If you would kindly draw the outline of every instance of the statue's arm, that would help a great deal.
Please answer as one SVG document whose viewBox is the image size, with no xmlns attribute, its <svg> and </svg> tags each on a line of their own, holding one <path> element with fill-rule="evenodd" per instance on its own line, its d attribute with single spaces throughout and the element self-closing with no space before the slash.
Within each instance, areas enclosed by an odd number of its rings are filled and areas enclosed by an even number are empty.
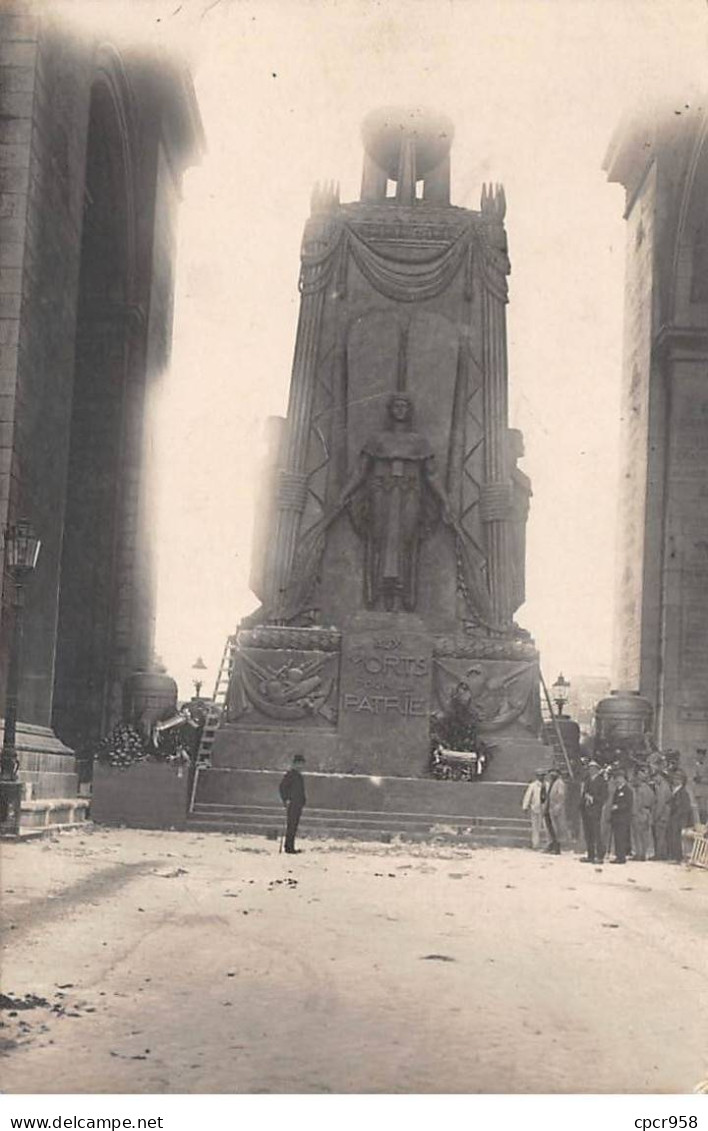
<svg viewBox="0 0 708 1131">
<path fill-rule="evenodd" d="M 426 482 L 429 488 L 438 501 L 440 506 L 442 519 L 448 525 L 456 527 L 456 522 L 451 508 L 450 501 L 437 472 L 435 456 L 431 455 L 425 460 L 423 465 Z"/>
<path fill-rule="evenodd" d="M 372 461 L 371 455 L 364 451 L 360 455 L 358 465 L 343 488 L 336 508 L 340 510 L 347 504 L 356 492 L 365 482 L 369 472 Z"/>
</svg>

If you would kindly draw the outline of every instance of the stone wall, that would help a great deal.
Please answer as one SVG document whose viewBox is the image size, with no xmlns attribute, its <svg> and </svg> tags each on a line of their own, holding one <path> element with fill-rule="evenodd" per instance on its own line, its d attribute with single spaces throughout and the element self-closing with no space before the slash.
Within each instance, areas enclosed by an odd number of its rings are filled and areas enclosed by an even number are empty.
<svg viewBox="0 0 708 1131">
<path fill-rule="evenodd" d="M 658 741 L 665 747 L 678 747 L 689 758 L 696 746 L 708 745 L 708 487 L 708 158 L 706 113 L 697 105 L 686 106 L 681 115 L 659 109 L 626 123 L 608 161 L 610 176 L 627 187 L 627 255 L 620 508 L 617 601 L 617 641 L 614 678 L 616 685 L 637 689 L 651 700 L 656 712 Z"/>
<path fill-rule="evenodd" d="M 28 590 L 20 700 L 20 718 L 38 726 L 56 725 L 72 745 L 83 732 L 103 729 L 119 714 L 121 679 L 150 658 L 154 618 L 154 578 L 150 540 L 148 403 L 154 383 L 167 366 L 171 341 L 176 210 L 181 174 L 202 138 L 189 77 L 171 60 L 106 41 L 83 40 L 41 8 L 39 19 L 27 4 L 5 3 L 0 14 L 0 526 L 19 517 L 29 517 L 43 542 L 38 567 Z M 9 638 L 11 593 L 3 593 L 3 645 Z M 4 692 L 6 655 L 0 644 L 0 698 Z"/>
<path fill-rule="evenodd" d="M 71 410 L 85 143 L 85 84 L 76 65 L 75 51 L 48 29 L 37 38 L 28 173 L 28 194 L 22 277 L 22 303 L 19 338 L 14 447 L 18 473 L 17 514 L 30 516 L 42 539 L 41 561 L 31 584 L 23 646 L 22 714 L 26 722 L 47 726 L 51 720 L 54 651 Z"/>
<path fill-rule="evenodd" d="M 37 22 L 17 9 L 7 4 L 0 13 L 0 526 L 5 526 L 11 501 L 16 504 L 19 473 L 19 456 L 16 446 L 17 373 L 30 175 L 32 121 L 37 60 Z M 4 689 L 6 676 L 6 654 L 0 647 L 0 684 Z M 8 623 L 8 593 L 2 592 L 3 623 Z"/>
<path fill-rule="evenodd" d="M 624 368 L 621 408 L 621 447 L 622 457 L 618 507 L 618 542 L 622 566 L 617 579 L 614 667 L 619 686 L 638 687 L 640 682 L 643 625 L 642 618 L 645 554 L 645 523 L 648 493 L 652 325 L 654 290 L 654 254 L 655 240 L 654 221 L 656 177 L 654 168 L 649 167 L 632 205 L 627 220 L 626 246 L 627 265 L 625 289 Z"/>
</svg>

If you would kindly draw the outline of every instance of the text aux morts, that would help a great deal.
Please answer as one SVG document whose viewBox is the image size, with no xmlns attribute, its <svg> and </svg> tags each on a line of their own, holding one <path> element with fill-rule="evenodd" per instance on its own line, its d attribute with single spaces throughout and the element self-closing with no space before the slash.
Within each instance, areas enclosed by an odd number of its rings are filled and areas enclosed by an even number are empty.
<svg viewBox="0 0 708 1131">
<path fill-rule="evenodd" d="M 429 660 L 423 656 L 409 656 L 394 652 L 352 654 L 351 660 L 356 672 L 357 690 L 343 694 L 343 710 L 377 715 L 393 713 L 402 716 L 425 716 L 428 712 L 428 697 L 415 687 L 415 682 L 429 676 Z"/>
</svg>

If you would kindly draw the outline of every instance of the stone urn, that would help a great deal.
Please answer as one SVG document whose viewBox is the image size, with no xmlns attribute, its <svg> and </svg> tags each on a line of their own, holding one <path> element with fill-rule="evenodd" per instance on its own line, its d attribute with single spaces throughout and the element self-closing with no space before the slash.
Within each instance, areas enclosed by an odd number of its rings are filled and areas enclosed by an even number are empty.
<svg viewBox="0 0 708 1131">
<path fill-rule="evenodd" d="M 653 727 L 653 708 L 651 702 L 637 691 L 618 689 L 598 702 L 595 709 L 595 724 L 596 746 L 607 758 L 617 751 L 627 754 L 632 753 L 643 753 L 646 749 L 646 740 L 651 736 Z"/>
<path fill-rule="evenodd" d="M 178 690 L 175 680 L 167 674 L 166 670 L 161 664 L 156 664 L 145 670 L 138 670 L 126 679 L 123 686 L 123 720 L 139 729 L 145 736 L 149 735 L 155 723 L 176 713 Z"/>
</svg>

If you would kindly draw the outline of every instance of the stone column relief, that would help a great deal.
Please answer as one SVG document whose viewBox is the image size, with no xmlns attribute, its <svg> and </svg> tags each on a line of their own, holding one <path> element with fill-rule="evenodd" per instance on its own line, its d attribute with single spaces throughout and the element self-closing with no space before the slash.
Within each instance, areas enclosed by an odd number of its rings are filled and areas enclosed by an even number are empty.
<svg viewBox="0 0 708 1131">
<path fill-rule="evenodd" d="M 486 524 L 489 565 L 489 581 L 493 613 L 496 621 L 504 627 L 510 624 L 513 605 L 509 522 L 512 511 L 511 485 L 508 473 L 507 433 L 508 427 L 508 385 L 505 306 L 508 300 L 507 275 L 510 269 L 503 223 L 506 207 L 503 188 L 487 190 L 486 185 L 482 195 L 481 208 L 485 235 L 483 269 L 483 350 L 485 436 L 485 480 L 481 494 L 482 520 Z"/>
<path fill-rule="evenodd" d="M 310 424 L 325 288 L 333 267 L 332 238 L 338 235 L 324 213 L 313 216 L 306 227 L 302 248 L 300 285 L 301 303 L 292 373 L 290 398 L 284 443 L 283 462 L 279 478 L 276 503 L 277 511 L 272 571 L 267 580 L 266 605 L 277 620 L 282 615 L 287 597 L 286 592 L 294 557 L 300 519 L 306 502 L 306 482 L 307 440 Z"/>
</svg>

